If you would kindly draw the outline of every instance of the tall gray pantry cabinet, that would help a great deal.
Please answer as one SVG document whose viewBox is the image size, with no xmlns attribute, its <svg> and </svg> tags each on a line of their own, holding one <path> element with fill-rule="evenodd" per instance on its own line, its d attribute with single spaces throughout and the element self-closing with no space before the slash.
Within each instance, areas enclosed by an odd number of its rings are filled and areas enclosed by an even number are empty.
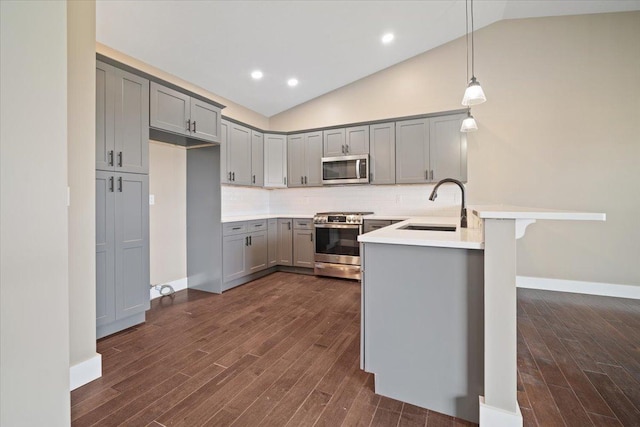
<svg viewBox="0 0 640 427">
<path fill-rule="evenodd" d="M 96 315 L 97 339 L 145 321 L 145 312 L 149 307 L 150 274 L 149 269 L 149 191 L 148 168 L 149 112 L 149 82 L 145 79 L 97 60 L 96 73 L 96 300 Z"/>
</svg>

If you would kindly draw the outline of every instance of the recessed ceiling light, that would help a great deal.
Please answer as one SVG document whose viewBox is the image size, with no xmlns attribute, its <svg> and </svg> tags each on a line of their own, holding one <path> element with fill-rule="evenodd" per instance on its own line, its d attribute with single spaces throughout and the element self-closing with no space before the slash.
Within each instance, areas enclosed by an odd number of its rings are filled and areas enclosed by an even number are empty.
<svg viewBox="0 0 640 427">
<path fill-rule="evenodd" d="M 298 85 L 298 80 L 295 78 L 290 78 L 287 82 L 287 83 L 290 87 L 294 87 Z"/>
<path fill-rule="evenodd" d="M 256 70 L 251 73 L 251 77 L 256 80 L 260 80 L 263 76 L 263 72 L 259 70 Z"/>
<path fill-rule="evenodd" d="M 387 33 L 383 35 L 381 39 L 383 44 L 387 44 L 391 43 L 394 39 L 394 34 L 392 33 Z"/>
</svg>

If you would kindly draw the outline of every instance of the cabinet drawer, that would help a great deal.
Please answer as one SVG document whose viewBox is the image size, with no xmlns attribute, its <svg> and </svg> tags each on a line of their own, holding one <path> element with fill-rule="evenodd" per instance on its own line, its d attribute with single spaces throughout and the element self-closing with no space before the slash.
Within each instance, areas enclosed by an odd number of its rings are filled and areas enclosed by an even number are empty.
<svg viewBox="0 0 640 427">
<path fill-rule="evenodd" d="M 223 236 L 227 236 L 246 233 L 247 231 L 247 222 L 234 222 L 228 223 L 223 224 Z"/>
<path fill-rule="evenodd" d="M 364 223 L 364 233 L 365 233 L 382 228 L 388 226 L 392 224 L 392 220 L 365 220 Z"/>
<path fill-rule="evenodd" d="M 308 230 L 313 229 L 313 220 L 311 219 L 294 219 L 293 221 L 294 225 L 293 229 L 304 229 Z"/>
<path fill-rule="evenodd" d="M 247 222 L 247 232 L 249 232 L 262 231 L 267 229 L 267 220 L 256 220 L 252 221 Z"/>
</svg>

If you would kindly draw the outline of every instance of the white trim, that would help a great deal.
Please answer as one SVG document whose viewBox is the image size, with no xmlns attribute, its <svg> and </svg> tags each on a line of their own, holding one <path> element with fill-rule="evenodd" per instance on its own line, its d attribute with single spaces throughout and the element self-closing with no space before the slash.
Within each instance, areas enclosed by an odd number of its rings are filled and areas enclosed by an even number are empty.
<svg viewBox="0 0 640 427">
<path fill-rule="evenodd" d="M 516 286 L 522 288 L 536 289 L 586 294 L 595 295 L 636 299 L 640 299 L 640 286 L 581 281 L 523 276 L 516 276 Z"/>
<path fill-rule="evenodd" d="M 497 407 L 490 406 L 484 403 L 484 396 L 479 396 L 480 407 L 479 410 L 479 423 L 480 427 L 523 427 L 523 420 L 519 405 L 516 405 L 516 411 L 518 412 L 513 413 Z"/>
<path fill-rule="evenodd" d="M 70 389 L 71 391 L 96 379 L 102 377 L 102 367 L 101 354 L 97 353 L 89 359 L 70 367 Z"/>
<path fill-rule="evenodd" d="M 172 286 L 175 291 L 183 290 L 188 288 L 188 278 L 182 278 L 174 281 L 162 283 L 155 285 L 150 288 L 150 299 L 158 298 L 162 296 L 159 291 L 155 289 L 155 286 L 159 287 L 166 284 Z"/>
</svg>

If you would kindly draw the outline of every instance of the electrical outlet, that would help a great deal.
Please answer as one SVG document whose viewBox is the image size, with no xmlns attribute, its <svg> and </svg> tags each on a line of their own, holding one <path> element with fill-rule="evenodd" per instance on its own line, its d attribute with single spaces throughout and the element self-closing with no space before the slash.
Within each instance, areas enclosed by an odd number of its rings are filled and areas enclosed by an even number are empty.
<svg viewBox="0 0 640 427">
<path fill-rule="evenodd" d="M 155 205 L 155 195 L 151 194 L 149 196 L 149 205 Z"/>
</svg>

